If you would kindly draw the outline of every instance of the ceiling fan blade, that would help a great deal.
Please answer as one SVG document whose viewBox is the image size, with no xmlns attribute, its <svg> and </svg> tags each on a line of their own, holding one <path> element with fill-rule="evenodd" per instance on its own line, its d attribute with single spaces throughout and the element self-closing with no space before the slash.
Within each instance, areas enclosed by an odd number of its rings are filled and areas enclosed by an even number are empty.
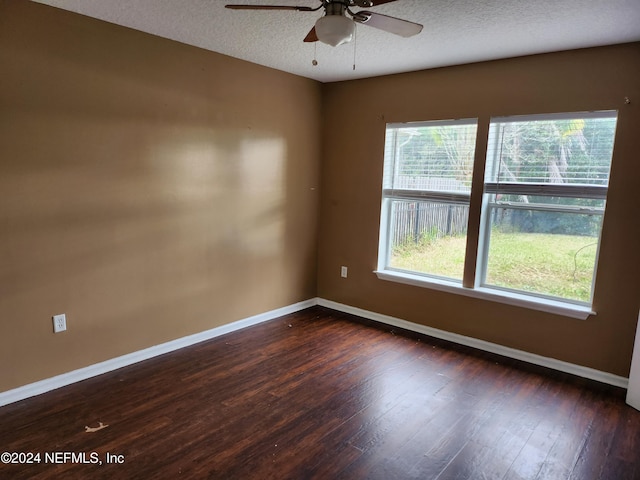
<svg viewBox="0 0 640 480">
<path fill-rule="evenodd" d="M 268 6 L 248 5 L 233 4 L 224 5 L 226 8 L 236 10 L 282 10 L 305 11 L 313 11 L 317 10 L 310 7 L 302 6 L 294 6 L 272 5 Z"/>
<path fill-rule="evenodd" d="M 409 37 L 421 33 L 423 26 L 419 24 L 398 18 L 367 11 L 361 11 L 354 14 L 353 18 L 355 22 L 370 26 L 376 28 L 405 37 Z"/>
<path fill-rule="evenodd" d="M 369 8 L 384 4 L 394 2 L 398 0 L 353 0 L 355 4 L 356 5 L 362 8 Z"/>
<path fill-rule="evenodd" d="M 304 42 L 316 42 L 319 40 L 316 33 L 315 26 L 309 31 L 309 32 L 305 38 L 304 37 Z"/>
</svg>

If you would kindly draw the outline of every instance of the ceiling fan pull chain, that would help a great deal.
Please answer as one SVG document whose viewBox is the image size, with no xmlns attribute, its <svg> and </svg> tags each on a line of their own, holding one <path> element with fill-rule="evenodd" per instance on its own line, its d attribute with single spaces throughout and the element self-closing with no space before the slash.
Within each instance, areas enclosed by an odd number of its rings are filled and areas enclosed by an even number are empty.
<svg viewBox="0 0 640 480">
<path fill-rule="evenodd" d="M 317 56 L 317 42 L 314 42 L 314 57 L 312 61 L 312 65 L 314 66 L 316 66 L 318 65 Z"/>
<path fill-rule="evenodd" d="M 354 22 L 354 35 L 353 33 L 354 41 L 354 47 L 353 66 L 353 71 L 357 70 L 356 69 L 356 61 L 357 41 L 357 31 L 358 29 Z"/>
</svg>

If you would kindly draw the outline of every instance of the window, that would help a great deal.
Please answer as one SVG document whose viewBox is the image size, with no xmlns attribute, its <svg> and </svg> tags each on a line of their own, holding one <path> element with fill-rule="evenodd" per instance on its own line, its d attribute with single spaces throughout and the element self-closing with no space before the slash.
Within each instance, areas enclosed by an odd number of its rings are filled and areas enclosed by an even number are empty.
<svg viewBox="0 0 640 480">
<path fill-rule="evenodd" d="M 386 129 L 385 168 L 383 192 L 385 203 L 383 211 L 387 219 L 384 257 L 385 268 L 401 271 L 408 271 L 461 281 L 463 274 L 469 206 L 477 125 L 475 120 L 469 120 L 390 125 Z"/>
<path fill-rule="evenodd" d="M 481 204 L 480 230 L 469 237 L 479 244 L 467 245 L 468 218 L 475 151 L 476 120 L 387 125 L 384 178 L 378 275 L 383 278 L 456 291 L 475 296 L 498 297 L 508 303 L 562 306 L 585 311 L 590 310 L 616 125 L 616 111 L 568 114 L 491 118 L 485 165 L 475 168 L 484 174 L 484 189 L 475 196 Z M 476 259 L 466 253 L 468 247 L 478 252 Z M 465 270 L 465 262 L 476 263 Z"/>
</svg>

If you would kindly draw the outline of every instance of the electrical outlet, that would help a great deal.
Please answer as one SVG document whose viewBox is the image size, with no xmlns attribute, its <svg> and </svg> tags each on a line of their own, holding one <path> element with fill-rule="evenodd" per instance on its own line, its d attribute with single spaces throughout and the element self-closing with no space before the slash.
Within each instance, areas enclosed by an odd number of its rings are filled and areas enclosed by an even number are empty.
<svg viewBox="0 0 640 480">
<path fill-rule="evenodd" d="M 53 325 L 54 333 L 59 333 L 64 331 L 67 329 L 66 322 L 66 315 L 64 314 L 53 315 Z"/>
<path fill-rule="evenodd" d="M 347 278 L 348 273 L 348 269 L 347 266 L 341 266 L 341 277 L 343 278 Z"/>
</svg>

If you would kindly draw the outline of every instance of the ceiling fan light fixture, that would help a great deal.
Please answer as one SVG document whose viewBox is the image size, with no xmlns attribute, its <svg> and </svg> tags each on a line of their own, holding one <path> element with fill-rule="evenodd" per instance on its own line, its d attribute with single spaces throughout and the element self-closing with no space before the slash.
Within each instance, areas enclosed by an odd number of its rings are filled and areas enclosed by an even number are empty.
<svg viewBox="0 0 640 480">
<path fill-rule="evenodd" d="M 334 47 L 351 41 L 355 30 L 355 26 L 354 21 L 342 15 L 327 15 L 318 19 L 315 25 L 316 34 L 319 41 Z"/>
</svg>

